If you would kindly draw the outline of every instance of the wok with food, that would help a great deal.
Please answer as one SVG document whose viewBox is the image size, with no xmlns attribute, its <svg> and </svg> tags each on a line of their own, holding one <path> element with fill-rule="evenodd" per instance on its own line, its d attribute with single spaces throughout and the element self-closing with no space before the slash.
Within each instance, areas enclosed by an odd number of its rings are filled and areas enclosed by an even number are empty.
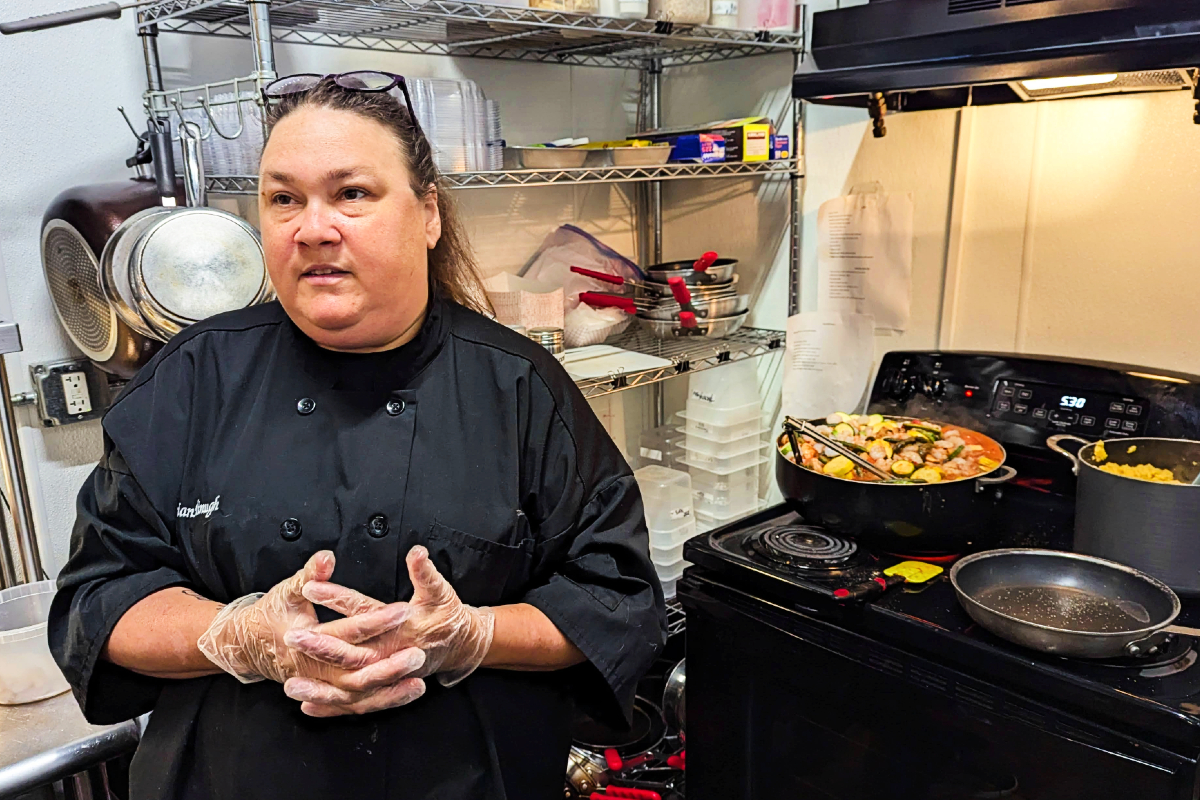
<svg viewBox="0 0 1200 800">
<path fill-rule="evenodd" d="M 776 478 L 785 499 L 806 520 L 872 548 L 903 555 L 948 555 L 989 547 L 995 542 L 994 509 L 1002 496 L 1001 485 L 1015 477 L 1016 471 L 1004 465 L 1006 454 L 1001 444 L 979 432 L 935 420 L 875 415 L 854 415 L 839 413 L 807 422 L 817 431 L 889 475 L 886 481 L 803 434 L 785 430 L 777 439 Z"/>
<path fill-rule="evenodd" d="M 946 425 L 929 420 L 878 415 L 853 415 L 837 411 L 815 426 L 816 431 L 849 449 L 891 476 L 894 482 L 937 483 L 977 477 L 998 468 L 1004 458 L 1003 450 L 994 440 L 960 426 Z M 800 453 L 792 452 L 790 439 L 786 438 L 781 451 L 789 460 L 811 470 L 842 479 L 877 481 L 882 479 L 811 437 L 799 432 L 797 436 Z"/>
<path fill-rule="evenodd" d="M 1200 596 L 1200 549 L 1196 545 L 1200 532 L 1200 486 L 1191 485 L 1200 470 L 1200 441 L 1148 437 L 1118 438 L 1093 442 L 1066 433 L 1048 438 L 1048 447 L 1071 460 L 1077 479 L 1074 551 L 1129 565 L 1160 580 L 1184 596 Z"/>
</svg>

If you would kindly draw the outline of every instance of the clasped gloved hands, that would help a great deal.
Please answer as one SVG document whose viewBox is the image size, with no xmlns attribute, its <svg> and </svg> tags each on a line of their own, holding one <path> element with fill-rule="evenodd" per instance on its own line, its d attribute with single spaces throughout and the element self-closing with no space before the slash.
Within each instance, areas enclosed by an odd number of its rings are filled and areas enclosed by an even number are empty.
<svg viewBox="0 0 1200 800">
<path fill-rule="evenodd" d="M 319 717 L 368 712 L 410 703 L 424 693 L 424 677 L 436 674 L 442 684 L 450 687 L 474 671 L 482 662 L 491 644 L 495 617 L 490 609 L 466 606 L 430 561 L 425 548 L 417 546 L 405 558 L 415 594 L 409 602 L 387 604 L 331 582 L 334 556 L 326 550 L 315 555 L 301 571 L 263 596 L 251 595 L 223 608 L 198 644 L 211 661 L 245 682 L 266 678 L 284 683 L 285 693 L 301 702 L 304 713 Z M 312 604 L 321 604 L 347 616 L 343 619 L 319 625 Z"/>
</svg>

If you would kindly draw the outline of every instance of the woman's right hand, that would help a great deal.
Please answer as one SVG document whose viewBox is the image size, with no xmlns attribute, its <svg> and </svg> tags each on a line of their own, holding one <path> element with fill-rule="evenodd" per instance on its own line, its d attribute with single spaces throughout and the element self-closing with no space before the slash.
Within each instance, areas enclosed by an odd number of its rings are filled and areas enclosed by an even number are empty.
<svg viewBox="0 0 1200 800">
<path fill-rule="evenodd" d="M 302 569 L 264 594 L 249 595 L 234 601 L 221 610 L 198 642 L 199 648 L 209 660 L 245 684 L 267 679 L 282 683 L 293 677 L 314 678 L 333 685 L 351 684 L 357 688 L 365 683 L 388 687 L 389 706 L 402 705 L 424 695 L 424 680 L 407 676 L 420 670 L 425 661 L 425 653 L 417 647 L 411 647 L 384 657 L 364 650 L 362 662 L 340 668 L 286 645 L 285 636 L 290 630 L 311 630 L 319 625 L 312 602 L 303 597 L 302 589 L 310 581 L 329 581 L 334 571 L 334 554 L 329 551 L 320 551 L 312 556 Z M 374 636 L 396 628 L 408 612 L 402 604 L 392 604 L 364 613 L 355 620 L 357 629 Z"/>
</svg>

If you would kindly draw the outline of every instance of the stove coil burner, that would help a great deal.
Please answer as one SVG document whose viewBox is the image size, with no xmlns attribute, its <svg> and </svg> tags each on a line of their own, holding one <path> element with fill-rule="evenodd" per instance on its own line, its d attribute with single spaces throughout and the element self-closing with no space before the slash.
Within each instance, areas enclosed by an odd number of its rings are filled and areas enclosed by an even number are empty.
<svg viewBox="0 0 1200 800">
<path fill-rule="evenodd" d="M 850 563 L 859 551 L 854 542 L 832 536 L 819 527 L 799 525 L 768 527 L 754 535 L 751 546 L 754 551 L 766 559 L 796 569 L 817 571 L 839 569 Z"/>
</svg>

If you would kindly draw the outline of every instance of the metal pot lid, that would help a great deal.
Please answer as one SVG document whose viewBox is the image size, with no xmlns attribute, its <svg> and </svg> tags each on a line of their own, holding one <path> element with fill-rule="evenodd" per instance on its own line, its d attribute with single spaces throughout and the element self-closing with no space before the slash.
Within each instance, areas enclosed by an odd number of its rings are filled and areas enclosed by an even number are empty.
<svg viewBox="0 0 1200 800">
<path fill-rule="evenodd" d="M 172 335 L 182 327 L 220 313 L 247 307 L 263 300 L 270 292 L 262 247 L 257 232 L 244 220 L 232 214 L 209 208 L 192 208 L 174 212 L 160 219 L 141 236 L 136 244 L 130 269 L 130 279 L 139 312 L 156 328 L 167 328 L 160 332 Z"/>
</svg>

